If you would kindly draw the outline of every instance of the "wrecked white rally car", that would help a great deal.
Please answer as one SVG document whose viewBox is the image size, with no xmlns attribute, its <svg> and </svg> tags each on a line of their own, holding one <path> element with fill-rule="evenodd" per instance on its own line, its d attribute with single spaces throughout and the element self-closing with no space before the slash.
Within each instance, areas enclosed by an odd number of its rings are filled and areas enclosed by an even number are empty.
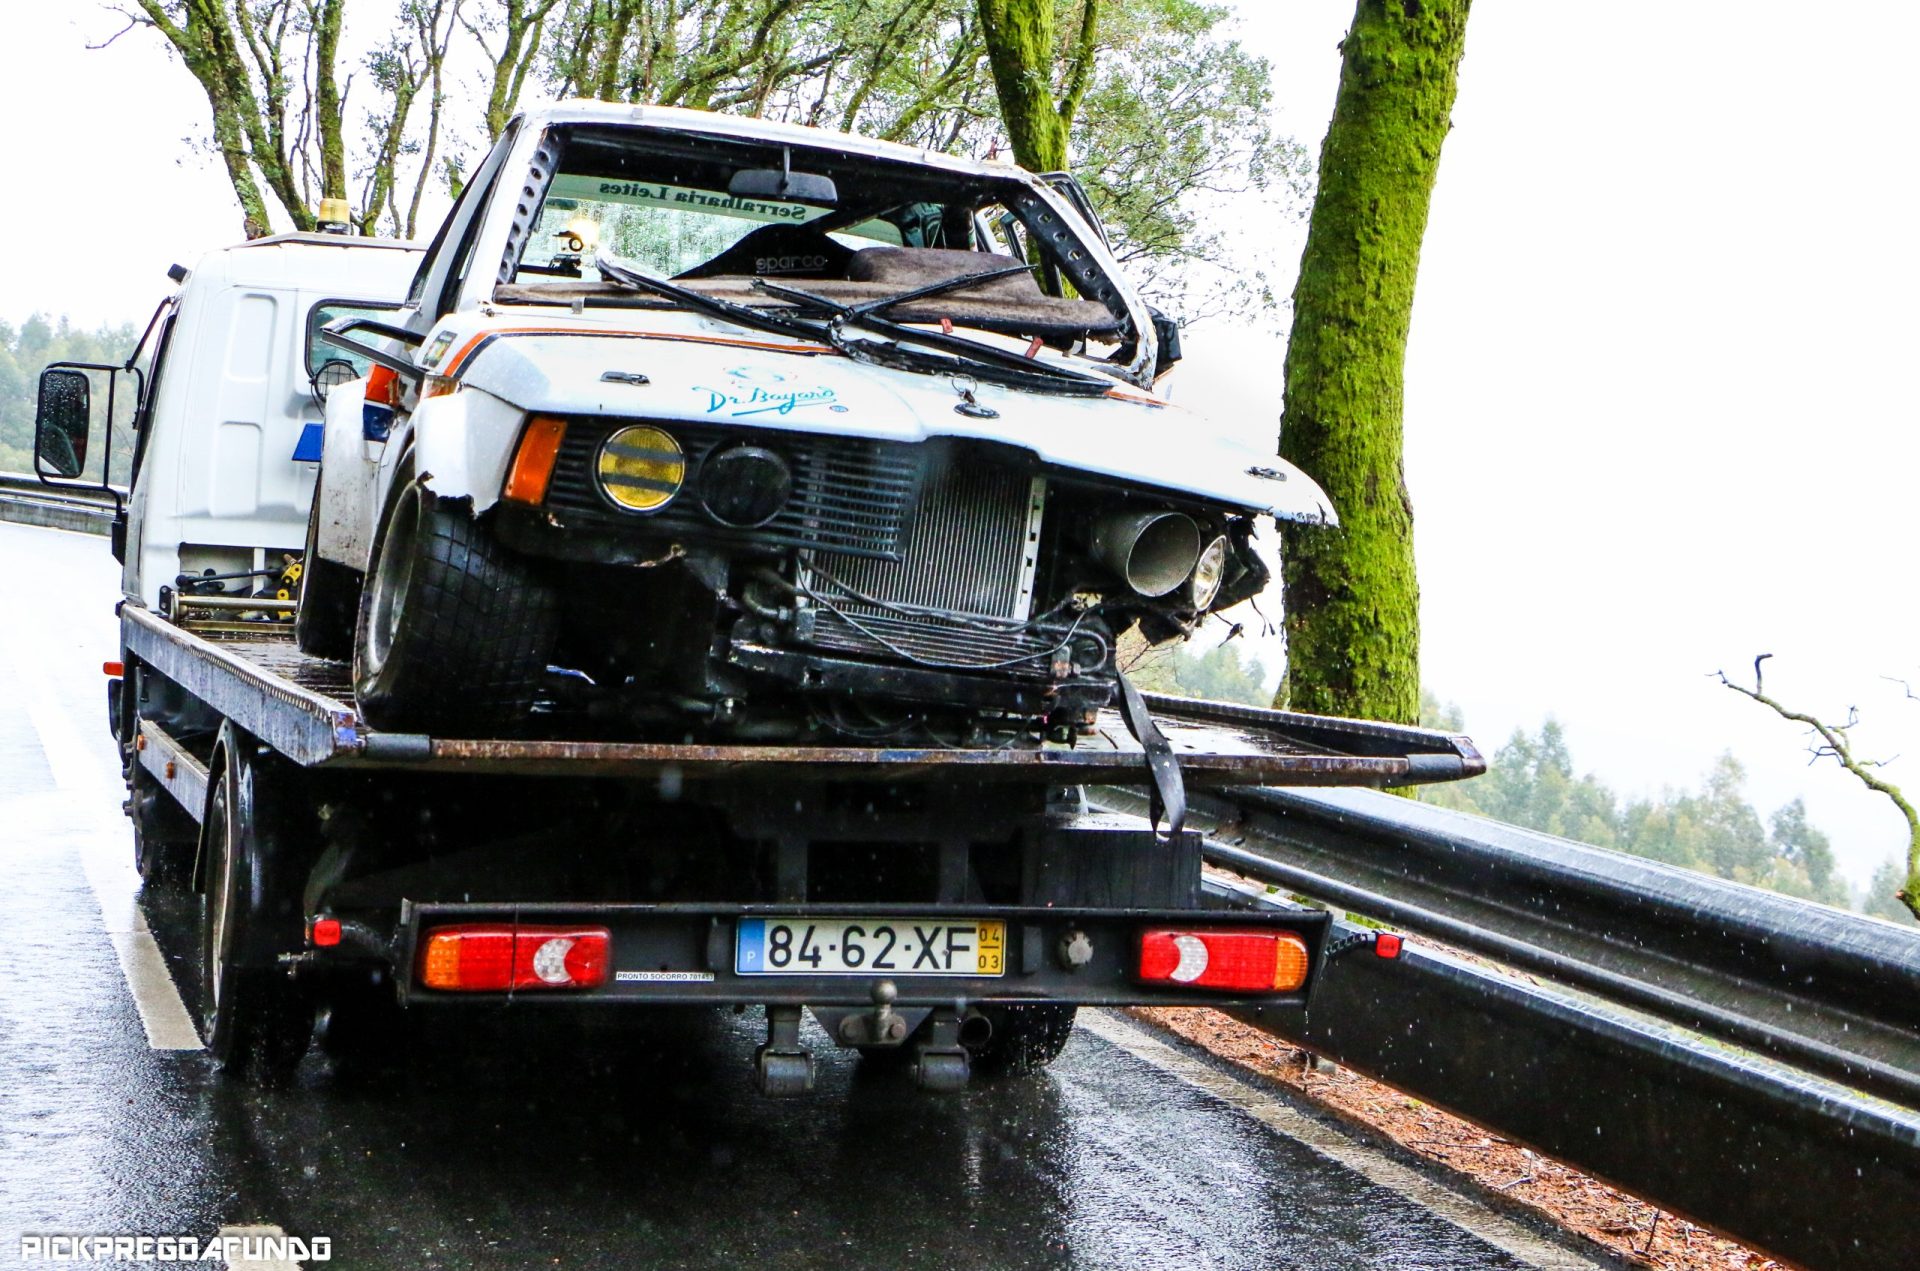
<svg viewBox="0 0 1920 1271">
<path fill-rule="evenodd" d="M 1258 518 L 1331 522 L 1324 493 L 1284 461 L 1221 440 L 1219 428 L 1163 399 L 1153 385 L 1177 357 L 1177 332 L 1126 283 L 1074 182 L 811 129 L 695 112 L 575 102 L 520 116 L 473 174 L 394 316 L 339 320 L 325 338 L 376 363 L 371 378 L 331 393 L 297 629 L 307 652 L 352 660 L 359 708 L 379 728 L 488 734 L 540 732 L 546 719 L 607 736 L 971 746 L 1070 740 L 1121 692 L 1115 642 L 1133 625 L 1158 642 L 1261 590 L 1268 573 L 1250 546 Z"/>
</svg>

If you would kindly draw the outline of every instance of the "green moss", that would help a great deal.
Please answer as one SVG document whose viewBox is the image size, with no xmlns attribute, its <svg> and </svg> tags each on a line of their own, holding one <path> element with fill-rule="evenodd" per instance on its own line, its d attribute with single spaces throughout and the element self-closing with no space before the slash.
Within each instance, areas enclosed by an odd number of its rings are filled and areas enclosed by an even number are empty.
<svg viewBox="0 0 1920 1271">
<path fill-rule="evenodd" d="M 1339 531 L 1301 530 L 1288 535 L 1282 553 L 1290 669 L 1281 696 L 1294 709 L 1413 723 L 1419 718 L 1418 595 L 1412 544 L 1412 513 L 1402 467 L 1404 357 L 1420 251 L 1435 176 L 1454 96 L 1470 0 L 1361 0 L 1343 48 L 1341 85 L 1321 156 L 1319 188 L 1294 297 L 1295 314 L 1287 358 L 1281 453 L 1322 483 L 1344 523 Z"/>
<path fill-rule="evenodd" d="M 1054 103 L 1052 84 L 1056 43 L 1057 14 L 1053 0 L 978 0 L 978 10 L 1001 113 L 1016 162 L 1033 172 L 1061 171 L 1067 167 L 1068 123 Z"/>
</svg>

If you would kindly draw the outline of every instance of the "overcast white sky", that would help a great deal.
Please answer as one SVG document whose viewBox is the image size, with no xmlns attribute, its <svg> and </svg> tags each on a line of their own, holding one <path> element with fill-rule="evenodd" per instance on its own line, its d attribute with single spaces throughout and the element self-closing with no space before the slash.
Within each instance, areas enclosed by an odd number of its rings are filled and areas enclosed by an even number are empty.
<svg viewBox="0 0 1920 1271">
<path fill-rule="evenodd" d="M 1859 704 L 1863 750 L 1899 759 L 1889 772 L 1920 787 L 1920 707 L 1881 675 L 1920 677 L 1912 567 L 1920 441 L 1913 384 L 1920 246 L 1910 229 L 1920 190 L 1912 162 L 1920 96 L 1909 53 L 1920 41 L 1920 9 L 1897 3 L 1748 3 L 1731 22 L 1724 6 L 1628 0 L 1605 7 L 1478 0 L 1426 241 L 1408 367 L 1408 475 L 1415 506 L 1428 686 L 1459 704 L 1486 750 L 1552 711 L 1566 723 L 1577 762 L 1627 791 L 1693 784 L 1721 751 L 1747 764 L 1762 811 L 1804 794 L 1856 883 L 1904 843 L 1898 815 L 1827 765 L 1807 767 L 1796 732 L 1710 680 L 1772 651 L 1768 684 L 1789 700 L 1832 715 Z M 234 239 L 240 218 L 217 165 L 181 143 L 205 133 L 205 99 L 150 35 L 90 54 L 82 46 L 118 25 L 104 10 L 76 0 L 12 12 L 0 63 L 0 154 L 13 196 L 0 206 L 0 239 L 9 249 L 0 317 L 66 312 L 82 323 L 144 317 L 165 290 L 164 268 Z M 1338 80 L 1338 50 L 1353 0 L 1240 0 L 1245 42 L 1273 61 L 1279 124 L 1317 151 Z M 1280 342 L 1217 324 L 1191 331 L 1180 393 L 1264 437 L 1280 406 Z"/>
</svg>

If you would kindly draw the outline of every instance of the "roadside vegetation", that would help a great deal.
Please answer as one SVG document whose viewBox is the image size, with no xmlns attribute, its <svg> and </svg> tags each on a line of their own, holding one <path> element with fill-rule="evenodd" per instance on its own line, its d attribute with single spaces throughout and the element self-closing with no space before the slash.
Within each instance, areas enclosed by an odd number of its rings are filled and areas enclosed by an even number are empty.
<svg viewBox="0 0 1920 1271">
<path fill-rule="evenodd" d="M 1421 800 L 1528 828 L 1685 867 L 1719 877 L 1845 908 L 1853 901 L 1837 870 L 1830 838 L 1809 821 L 1804 802 L 1797 798 L 1767 813 L 1745 797 L 1746 770 L 1732 753 L 1721 754 L 1693 788 L 1667 788 L 1652 796 L 1624 796 L 1595 774 L 1578 772 L 1561 722 L 1549 716 L 1534 733 L 1519 729 L 1493 754 L 1488 774 L 1474 780 L 1420 788 Z M 1422 723 L 1450 731 L 1466 731 L 1459 711 L 1427 695 Z"/>
<path fill-rule="evenodd" d="M 1811 821 L 1801 798 L 1767 810 L 1745 797 L 1746 770 L 1733 753 L 1722 754 L 1692 787 L 1669 788 L 1652 795 L 1623 794 L 1596 774 L 1578 770 L 1562 723 L 1549 715 L 1534 731 L 1518 730 L 1492 754 L 1489 773 L 1477 779 L 1418 788 L 1422 801 L 1800 897 L 1909 924 L 1915 921 L 1897 897 L 1907 877 L 1903 861 L 1890 856 L 1857 898 L 1839 873 L 1830 837 Z M 1266 705 L 1272 694 L 1270 669 L 1235 642 L 1208 647 L 1197 641 L 1143 651 L 1132 675 L 1139 686 L 1154 691 L 1250 705 Z M 1447 731 L 1471 733 L 1458 707 L 1425 693 L 1420 723 Z"/>
<path fill-rule="evenodd" d="M 104 324 L 94 329 L 77 329 L 64 317 L 50 317 L 36 313 L 17 325 L 0 320 L 0 472 L 32 473 L 33 429 L 39 371 L 49 362 L 64 361 L 119 363 L 127 357 L 140 333 L 132 323 Z M 125 429 L 115 429 L 113 463 L 118 482 L 124 484 L 131 462 L 131 434 Z M 90 463 L 90 474 L 98 471 Z"/>
</svg>

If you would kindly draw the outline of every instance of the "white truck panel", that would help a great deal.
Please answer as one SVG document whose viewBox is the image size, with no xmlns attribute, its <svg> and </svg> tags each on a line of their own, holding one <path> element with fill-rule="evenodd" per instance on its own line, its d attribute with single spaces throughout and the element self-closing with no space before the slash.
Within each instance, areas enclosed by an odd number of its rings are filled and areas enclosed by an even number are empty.
<svg viewBox="0 0 1920 1271">
<path fill-rule="evenodd" d="M 348 238 L 293 236 L 210 252 L 183 282 L 152 405 L 153 430 L 132 488 L 123 590 L 151 606 L 182 571 L 251 562 L 251 553 L 301 550 L 317 464 L 293 459 L 306 427 L 322 419 L 306 375 L 306 323 L 314 306 L 324 301 L 398 304 L 419 261 L 418 250 Z"/>
</svg>

